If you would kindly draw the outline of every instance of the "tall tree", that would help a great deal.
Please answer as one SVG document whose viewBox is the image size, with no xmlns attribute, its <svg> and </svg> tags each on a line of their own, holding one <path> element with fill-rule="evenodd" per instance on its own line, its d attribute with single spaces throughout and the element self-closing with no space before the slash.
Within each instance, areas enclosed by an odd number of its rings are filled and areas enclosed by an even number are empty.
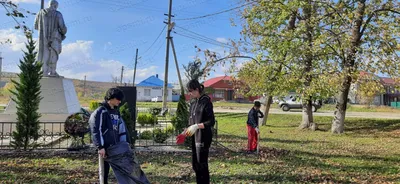
<svg viewBox="0 0 400 184">
<path fill-rule="evenodd" d="M 348 98 L 350 87 L 353 81 L 357 81 L 360 71 L 363 71 L 375 74 L 385 74 L 397 80 L 397 83 L 400 76 L 399 72 L 400 64 L 399 60 L 400 16 L 400 2 L 396 0 L 366 0 L 346 1 L 342 0 L 336 1 L 331 0 L 320 4 L 325 6 L 330 15 L 329 18 L 324 20 L 324 28 L 327 34 L 327 38 L 325 44 L 336 55 L 332 59 L 335 63 L 335 71 L 338 75 L 340 79 L 339 91 L 334 119 L 332 125 L 332 133 L 344 133 L 344 122 L 346 114 Z M 374 86 L 374 83 L 369 84 Z"/>
<path fill-rule="evenodd" d="M 265 68 L 258 68 L 261 70 L 273 71 L 277 72 L 278 76 L 284 77 L 284 80 L 279 80 L 271 81 L 266 74 L 266 81 L 256 80 L 264 82 L 263 86 L 267 91 L 274 90 L 281 94 L 288 93 L 289 89 L 296 90 L 301 96 L 303 107 L 303 120 L 299 128 L 315 128 L 312 113 L 312 103 L 316 97 L 328 96 L 333 91 L 323 89 L 333 89 L 327 83 L 327 78 L 323 76 L 329 73 L 327 69 L 331 65 L 327 58 L 331 54 L 326 52 L 326 48 L 322 44 L 326 37 L 322 33 L 322 29 L 321 24 L 322 20 L 328 16 L 325 11 L 323 6 L 317 2 L 309 0 L 277 1 L 273 0 L 266 0 L 258 1 L 246 0 L 254 3 L 244 10 L 242 18 L 243 19 L 244 29 L 242 33 L 252 41 L 254 47 L 253 51 L 265 58 L 270 58 L 264 61 L 270 69 Z M 261 85 L 254 84 L 253 86 L 260 87 Z"/>
<path fill-rule="evenodd" d="M 262 26 L 260 26 L 261 21 L 257 20 L 252 14 L 261 11 L 257 5 L 257 10 L 253 6 L 242 12 L 242 19 L 244 19 L 242 35 L 243 35 L 245 39 L 250 39 L 252 43 L 252 51 L 258 53 L 257 58 L 262 63 L 250 62 L 247 63 L 238 71 L 237 76 L 242 82 L 246 83 L 249 87 L 246 93 L 252 95 L 257 95 L 266 94 L 265 99 L 264 117 L 261 125 L 266 125 L 273 96 L 280 96 L 290 90 L 290 87 L 296 85 L 293 81 L 286 80 L 291 69 L 290 64 L 286 58 L 290 50 L 291 38 L 281 37 L 283 36 L 271 34 L 268 38 L 264 38 L 265 34 L 260 33 L 264 31 Z M 288 23 L 282 27 L 288 32 L 293 32 L 296 26 L 297 12 L 293 12 L 284 20 Z M 280 51 L 280 54 L 276 54 L 276 51 Z M 270 54 L 264 54 L 266 53 L 272 53 Z"/>
<path fill-rule="evenodd" d="M 194 61 L 189 62 L 187 65 L 183 65 L 185 71 L 185 75 L 186 77 L 189 81 L 193 79 L 200 80 L 200 78 L 204 76 L 205 72 L 205 68 L 202 68 L 202 64 L 200 58 L 196 57 L 194 60 Z"/>
<path fill-rule="evenodd" d="M 34 147 L 39 136 L 38 132 L 40 127 L 39 124 L 39 119 L 41 116 L 38 112 L 40 102 L 42 98 L 40 95 L 41 91 L 40 81 L 43 75 L 42 70 L 41 72 L 42 63 L 36 60 L 35 43 L 32 39 L 32 36 L 28 34 L 27 37 L 28 41 L 26 45 L 27 51 L 24 51 L 24 61 L 20 60 L 20 64 L 19 67 L 21 71 L 18 75 L 19 81 L 12 80 L 12 82 L 15 86 L 15 90 L 10 91 L 13 95 L 12 100 L 16 103 L 17 109 L 17 120 L 16 131 L 13 132 L 12 136 L 14 140 L 11 144 L 17 149 L 24 148 L 22 149 L 26 150 L 30 147 Z"/>
</svg>

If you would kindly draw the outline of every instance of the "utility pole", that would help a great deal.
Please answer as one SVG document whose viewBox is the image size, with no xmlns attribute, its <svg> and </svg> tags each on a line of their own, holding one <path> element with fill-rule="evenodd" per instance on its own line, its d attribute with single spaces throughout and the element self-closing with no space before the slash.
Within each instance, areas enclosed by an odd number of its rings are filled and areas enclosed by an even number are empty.
<svg viewBox="0 0 400 184">
<path fill-rule="evenodd" d="M 120 83 L 122 86 L 123 74 L 124 70 L 124 66 L 123 65 L 121 69 L 121 74 Z"/>
<path fill-rule="evenodd" d="M 86 97 L 86 74 L 84 77 L 84 90 L 83 97 Z"/>
<path fill-rule="evenodd" d="M 167 32 L 167 36 L 166 41 L 167 39 L 166 50 L 166 54 L 165 71 L 164 78 L 163 103 L 163 110 L 166 110 L 167 108 L 167 104 L 168 86 L 168 78 L 169 54 L 170 35 L 172 28 L 171 24 L 172 10 L 172 0 L 170 0 L 169 3 L 169 11 L 167 17 L 168 15 L 168 20 L 167 24 L 168 28 Z M 166 23 L 165 21 L 164 23 Z"/>
<path fill-rule="evenodd" d="M 44 9 L 44 0 L 41 0 L 41 9 Z"/>
<path fill-rule="evenodd" d="M 181 89 L 182 96 L 184 93 L 184 89 L 180 73 L 179 68 L 179 67 L 176 54 L 174 45 L 173 38 L 171 38 L 171 44 L 174 57 L 175 61 L 175 63 L 177 71 L 179 81 Z"/>
<path fill-rule="evenodd" d="M 138 49 L 136 49 L 136 54 L 134 67 L 133 82 L 133 86 L 135 86 L 135 82 L 136 72 L 137 63 L 138 57 Z"/>
</svg>

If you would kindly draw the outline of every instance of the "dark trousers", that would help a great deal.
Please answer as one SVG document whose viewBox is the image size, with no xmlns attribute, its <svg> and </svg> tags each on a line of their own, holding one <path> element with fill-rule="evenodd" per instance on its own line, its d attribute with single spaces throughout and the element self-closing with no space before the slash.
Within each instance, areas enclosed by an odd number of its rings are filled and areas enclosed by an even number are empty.
<svg viewBox="0 0 400 184">
<path fill-rule="evenodd" d="M 196 180 L 197 184 L 206 184 L 210 183 L 210 177 L 208 165 L 208 161 L 209 149 L 210 145 L 205 145 L 202 147 L 198 147 L 199 150 L 200 148 L 200 156 L 198 160 L 197 156 L 195 142 L 195 140 L 193 136 L 192 143 L 192 165 L 193 169 L 195 172 L 196 176 Z"/>
<path fill-rule="evenodd" d="M 104 184 L 108 184 L 108 177 L 110 169 L 110 166 L 108 162 L 104 161 Z"/>
</svg>

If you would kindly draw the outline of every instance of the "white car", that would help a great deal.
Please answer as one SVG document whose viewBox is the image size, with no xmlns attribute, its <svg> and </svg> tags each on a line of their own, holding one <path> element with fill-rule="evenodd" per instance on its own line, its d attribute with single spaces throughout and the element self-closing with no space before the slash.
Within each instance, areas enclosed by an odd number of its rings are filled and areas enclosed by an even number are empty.
<svg viewBox="0 0 400 184">
<path fill-rule="evenodd" d="M 280 108 L 284 111 L 288 111 L 292 109 L 302 109 L 302 105 L 301 100 L 297 100 L 301 97 L 297 96 L 292 96 L 292 95 L 281 101 L 279 103 L 279 108 Z M 312 105 L 312 111 L 315 112 L 319 109 L 321 108 L 321 104 L 317 102 L 313 102 Z"/>
<path fill-rule="evenodd" d="M 152 97 L 151 102 L 161 102 L 162 101 L 162 97 L 160 96 L 158 96 L 153 98 Z"/>
</svg>

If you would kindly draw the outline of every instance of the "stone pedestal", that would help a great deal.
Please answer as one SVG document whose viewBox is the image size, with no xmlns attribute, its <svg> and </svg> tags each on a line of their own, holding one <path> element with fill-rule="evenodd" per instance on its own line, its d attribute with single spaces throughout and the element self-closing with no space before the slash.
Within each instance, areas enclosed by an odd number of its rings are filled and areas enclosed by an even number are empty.
<svg viewBox="0 0 400 184">
<path fill-rule="evenodd" d="M 43 77 L 40 82 L 41 86 L 41 95 L 43 98 L 40 103 L 39 109 L 39 113 L 45 116 L 48 115 L 59 115 L 67 117 L 69 115 L 80 111 L 81 106 L 80 106 L 76 92 L 73 83 L 72 79 L 59 78 L 47 77 Z M 9 105 L 8 103 L 6 110 L 5 108 L 4 114 L 15 114 L 17 110 L 16 107 L 16 103 L 10 99 Z"/>
</svg>

